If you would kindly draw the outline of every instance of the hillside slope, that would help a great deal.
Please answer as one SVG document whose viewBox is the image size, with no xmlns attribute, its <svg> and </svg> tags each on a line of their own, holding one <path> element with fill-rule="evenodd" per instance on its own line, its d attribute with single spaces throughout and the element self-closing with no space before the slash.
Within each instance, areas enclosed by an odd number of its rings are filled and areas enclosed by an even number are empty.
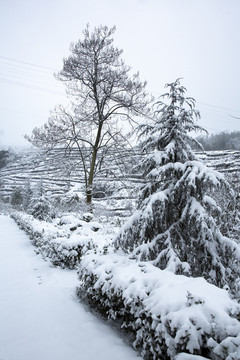
<svg viewBox="0 0 240 360">
<path fill-rule="evenodd" d="M 84 182 L 83 169 L 76 150 L 72 150 L 71 154 L 66 154 L 63 149 L 55 149 L 48 153 L 35 149 L 21 150 L 6 164 L 0 170 L 0 195 L 7 198 L 15 187 L 25 187 L 28 180 L 34 186 L 41 181 L 43 187 L 46 191 L 50 191 L 53 195 L 62 194 L 74 187 L 79 191 L 84 191 Z M 140 155 L 135 154 L 132 159 L 127 151 L 122 151 L 122 160 L 113 152 L 107 155 L 105 162 L 97 175 L 95 183 L 104 183 L 111 184 L 113 191 L 117 190 L 119 197 L 134 198 L 136 194 L 135 187 L 140 185 L 145 180 L 138 174 L 132 170 L 137 163 Z M 228 177 L 230 177 L 237 187 L 240 168 L 240 151 L 236 150 L 229 150 L 225 151 L 214 151 L 198 152 L 200 158 L 209 166 L 223 173 Z M 98 191 L 96 185 L 95 198 L 101 198 L 106 196 Z M 108 196 L 111 192 L 109 190 Z"/>
</svg>

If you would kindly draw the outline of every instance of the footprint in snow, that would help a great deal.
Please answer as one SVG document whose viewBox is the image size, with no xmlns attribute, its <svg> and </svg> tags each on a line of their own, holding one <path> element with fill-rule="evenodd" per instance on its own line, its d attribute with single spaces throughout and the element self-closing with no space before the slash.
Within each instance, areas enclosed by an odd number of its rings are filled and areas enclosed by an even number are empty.
<svg viewBox="0 0 240 360">
<path fill-rule="evenodd" d="M 42 276 L 40 275 L 38 275 L 37 278 L 39 280 L 38 284 L 42 284 Z"/>
</svg>

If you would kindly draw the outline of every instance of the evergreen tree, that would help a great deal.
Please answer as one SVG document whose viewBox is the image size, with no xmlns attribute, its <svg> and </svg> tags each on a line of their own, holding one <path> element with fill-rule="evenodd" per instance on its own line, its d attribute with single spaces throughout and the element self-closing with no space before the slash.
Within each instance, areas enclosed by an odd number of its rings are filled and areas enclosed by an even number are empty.
<svg viewBox="0 0 240 360">
<path fill-rule="evenodd" d="M 24 185 L 23 190 L 22 197 L 23 195 L 23 201 L 22 203 L 24 210 L 27 210 L 30 204 L 33 194 L 32 188 L 31 187 L 31 183 L 29 178 L 27 178 Z"/>
<path fill-rule="evenodd" d="M 122 229 L 116 239 L 115 244 L 117 248 L 121 248 L 135 258 L 145 261 L 150 261 L 161 269 L 168 269 L 177 274 L 183 274 L 191 276 L 203 276 L 209 281 L 219 286 L 229 285 L 234 288 L 234 281 L 239 275 L 239 266 L 240 254 L 238 246 L 235 242 L 223 236 L 220 231 L 217 222 L 221 214 L 221 210 L 214 198 L 214 192 L 219 192 L 222 187 L 230 189 L 227 182 L 221 174 L 207 167 L 197 158 L 190 145 L 193 142 L 197 143 L 189 133 L 193 131 L 204 130 L 194 122 L 200 117 L 199 112 L 195 110 L 195 100 L 185 96 L 186 89 L 180 83 L 179 79 L 173 83 L 165 85 L 170 89 L 156 105 L 157 107 L 154 120 L 140 127 L 141 148 L 146 154 L 140 166 L 147 181 L 140 194 L 139 198 L 138 209 L 131 219 Z M 166 98 L 168 99 L 168 103 L 162 101 Z"/>
<path fill-rule="evenodd" d="M 28 207 L 27 212 L 35 217 L 36 219 L 41 220 L 50 221 L 50 223 L 55 216 L 54 210 L 50 201 L 49 197 L 45 192 L 43 185 L 43 181 L 41 180 L 32 191 L 32 196 Z"/>
<path fill-rule="evenodd" d="M 14 188 L 11 194 L 10 200 L 10 204 L 17 208 L 22 206 L 23 200 L 23 190 L 21 186 L 19 186 Z"/>
</svg>

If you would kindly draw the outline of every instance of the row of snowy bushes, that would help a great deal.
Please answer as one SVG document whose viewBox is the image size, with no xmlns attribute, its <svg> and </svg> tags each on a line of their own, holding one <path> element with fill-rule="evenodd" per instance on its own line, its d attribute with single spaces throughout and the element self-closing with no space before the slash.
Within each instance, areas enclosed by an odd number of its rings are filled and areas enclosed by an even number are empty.
<svg viewBox="0 0 240 360">
<path fill-rule="evenodd" d="M 35 246 L 37 246 L 38 250 L 44 257 L 48 257 L 54 265 L 72 269 L 77 267 L 81 258 L 87 250 L 99 248 L 100 254 L 103 250 L 108 240 L 107 238 L 104 242 L 99 239 L 102 237 L 101 230 L 101 224 L 89 221 L 89 222 L 79 219 L 75 216 L 69 215 L 64 216 L 51 223 L 44 221 L 36 220 L 33 216 L 20 212 L 16 212 L 11 215 L 21 229 L 23 229 L 29 236 Z"/>
<path fill-rule="evenodd" d="M 132 260 L 121 254 L 114 253 L 105 255 L 89 254 L 82 259 L 79 270 L 79 276 L 81 283 L 78 289 L 78 295 L 89 305 L 107 317 L 120 323 L 122 328 L 124 328 L 134 335 L 134 347 L 139 348 L 144 359 L 174 359 L 177 353 L 198 354 L 214 360 L 239 360 L 240 356 L 238 349 L 240 345 L 240 324 L 238 320 L 240 313 L 240 306 L 231 299 L 226 291 L 210 284 L 202 278 L 191 278 L 181 275 L 176 275 L 167 270 L 161 270 L 149 263 Z"/>
<path fill-rule="evenodd" d="M 103 315 L 120 324 L 122 328 L 131 333 L 134 347 L 140 350 L 144 359 L 175 359 L 176 354 L 198 354 L 214 360 L 239 360 L 240 336 L 240 325 L 238 320 L 240 316 L 240 307 L 235 301 L 231 300 L 227 292 L 210 284 L 202 278 L 191 278 L 181 275 L 176 275 L 167 270 L 161 270 L 150 263 L 136 260 L 130 260 L 128 256 L 113 251 L 108 247 L 109 254 L 104 254 L 104 249 L 110 242 L 105 230 L 104 235 L 100 224 L 85 218 L 88 222 L 80 219 L 72 215 L 64 216 L 51 223 L 37 220 L 26 214 L 18 212 L 11 215 L 20 227 L 26 231 L 43 256 L 49 257 L 52 263 L 62 267 L 75 268 L 79 266 L 80 285 L 78 289 L 78 294 L 81 299 Z"/>
</svg>

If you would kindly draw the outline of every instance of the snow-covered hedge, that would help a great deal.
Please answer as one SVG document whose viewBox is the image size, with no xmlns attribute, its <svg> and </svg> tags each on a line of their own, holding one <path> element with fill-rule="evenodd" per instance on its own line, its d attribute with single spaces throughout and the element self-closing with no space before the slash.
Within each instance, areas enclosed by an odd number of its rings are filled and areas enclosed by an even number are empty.
<svg viewBox="0 0 240 360">
<path fill-rule="evenodd" d="M 96 222 L 87 222 L 78 219 L 72 215 L 63 216 L 63 217 L 54 223 L 49 223 L 45 221 L 40 221 L 29 215 L 19 212 L 11 214 L 13 218 L 21 229 L 22 229 L 28 234 L 34 245 L 38 247 L 39 251 L 44 257 L 48 257 L 54 265 L 65 267 L 72 269 L 77 267 L 81 258 L 88 250 L 97 248 L 98 246 L 100 253 L 108 243 L 101 241 L 101 225 Z"/>
<path fill-rule="evenodd" d="M 43 248 L 48 242 L 57 237 L 60 236 L 60 230 L 52 223 L 35 219 L 32 215 L 28 215 L 21 212 L 15 212 L 10 215 L 14 219 L 18 226 L 28 234 L 34 245 L 39 246 L 37 247 Z"/>
<path fill-rule="evenodd" d="M 174 359 L 177 353 L 186 353 L 205 356 L 210 359 L 219 360 L 240 360 L 240 324 L 238 320 L 240 313 L 240 307 L 235 301 L 231 300 L 227 292 L 209 283 L 204 278 L 189 278 L 182 275 L 176 275 L 167 270 L 161 270 L 149 263 L 132 260 L 121 254 L 112 253 L 106 255 L 88 254 L 82 259 L 79 270 L 79 276 L 81 283 L 78 289 L 78 295 L 91 306 L 107 317 L 120 322 L 122 328 L 129 330 L 135 336 L 134 347 L 140 349 L 143 357 L 147 359 Z"/>
</svg>

